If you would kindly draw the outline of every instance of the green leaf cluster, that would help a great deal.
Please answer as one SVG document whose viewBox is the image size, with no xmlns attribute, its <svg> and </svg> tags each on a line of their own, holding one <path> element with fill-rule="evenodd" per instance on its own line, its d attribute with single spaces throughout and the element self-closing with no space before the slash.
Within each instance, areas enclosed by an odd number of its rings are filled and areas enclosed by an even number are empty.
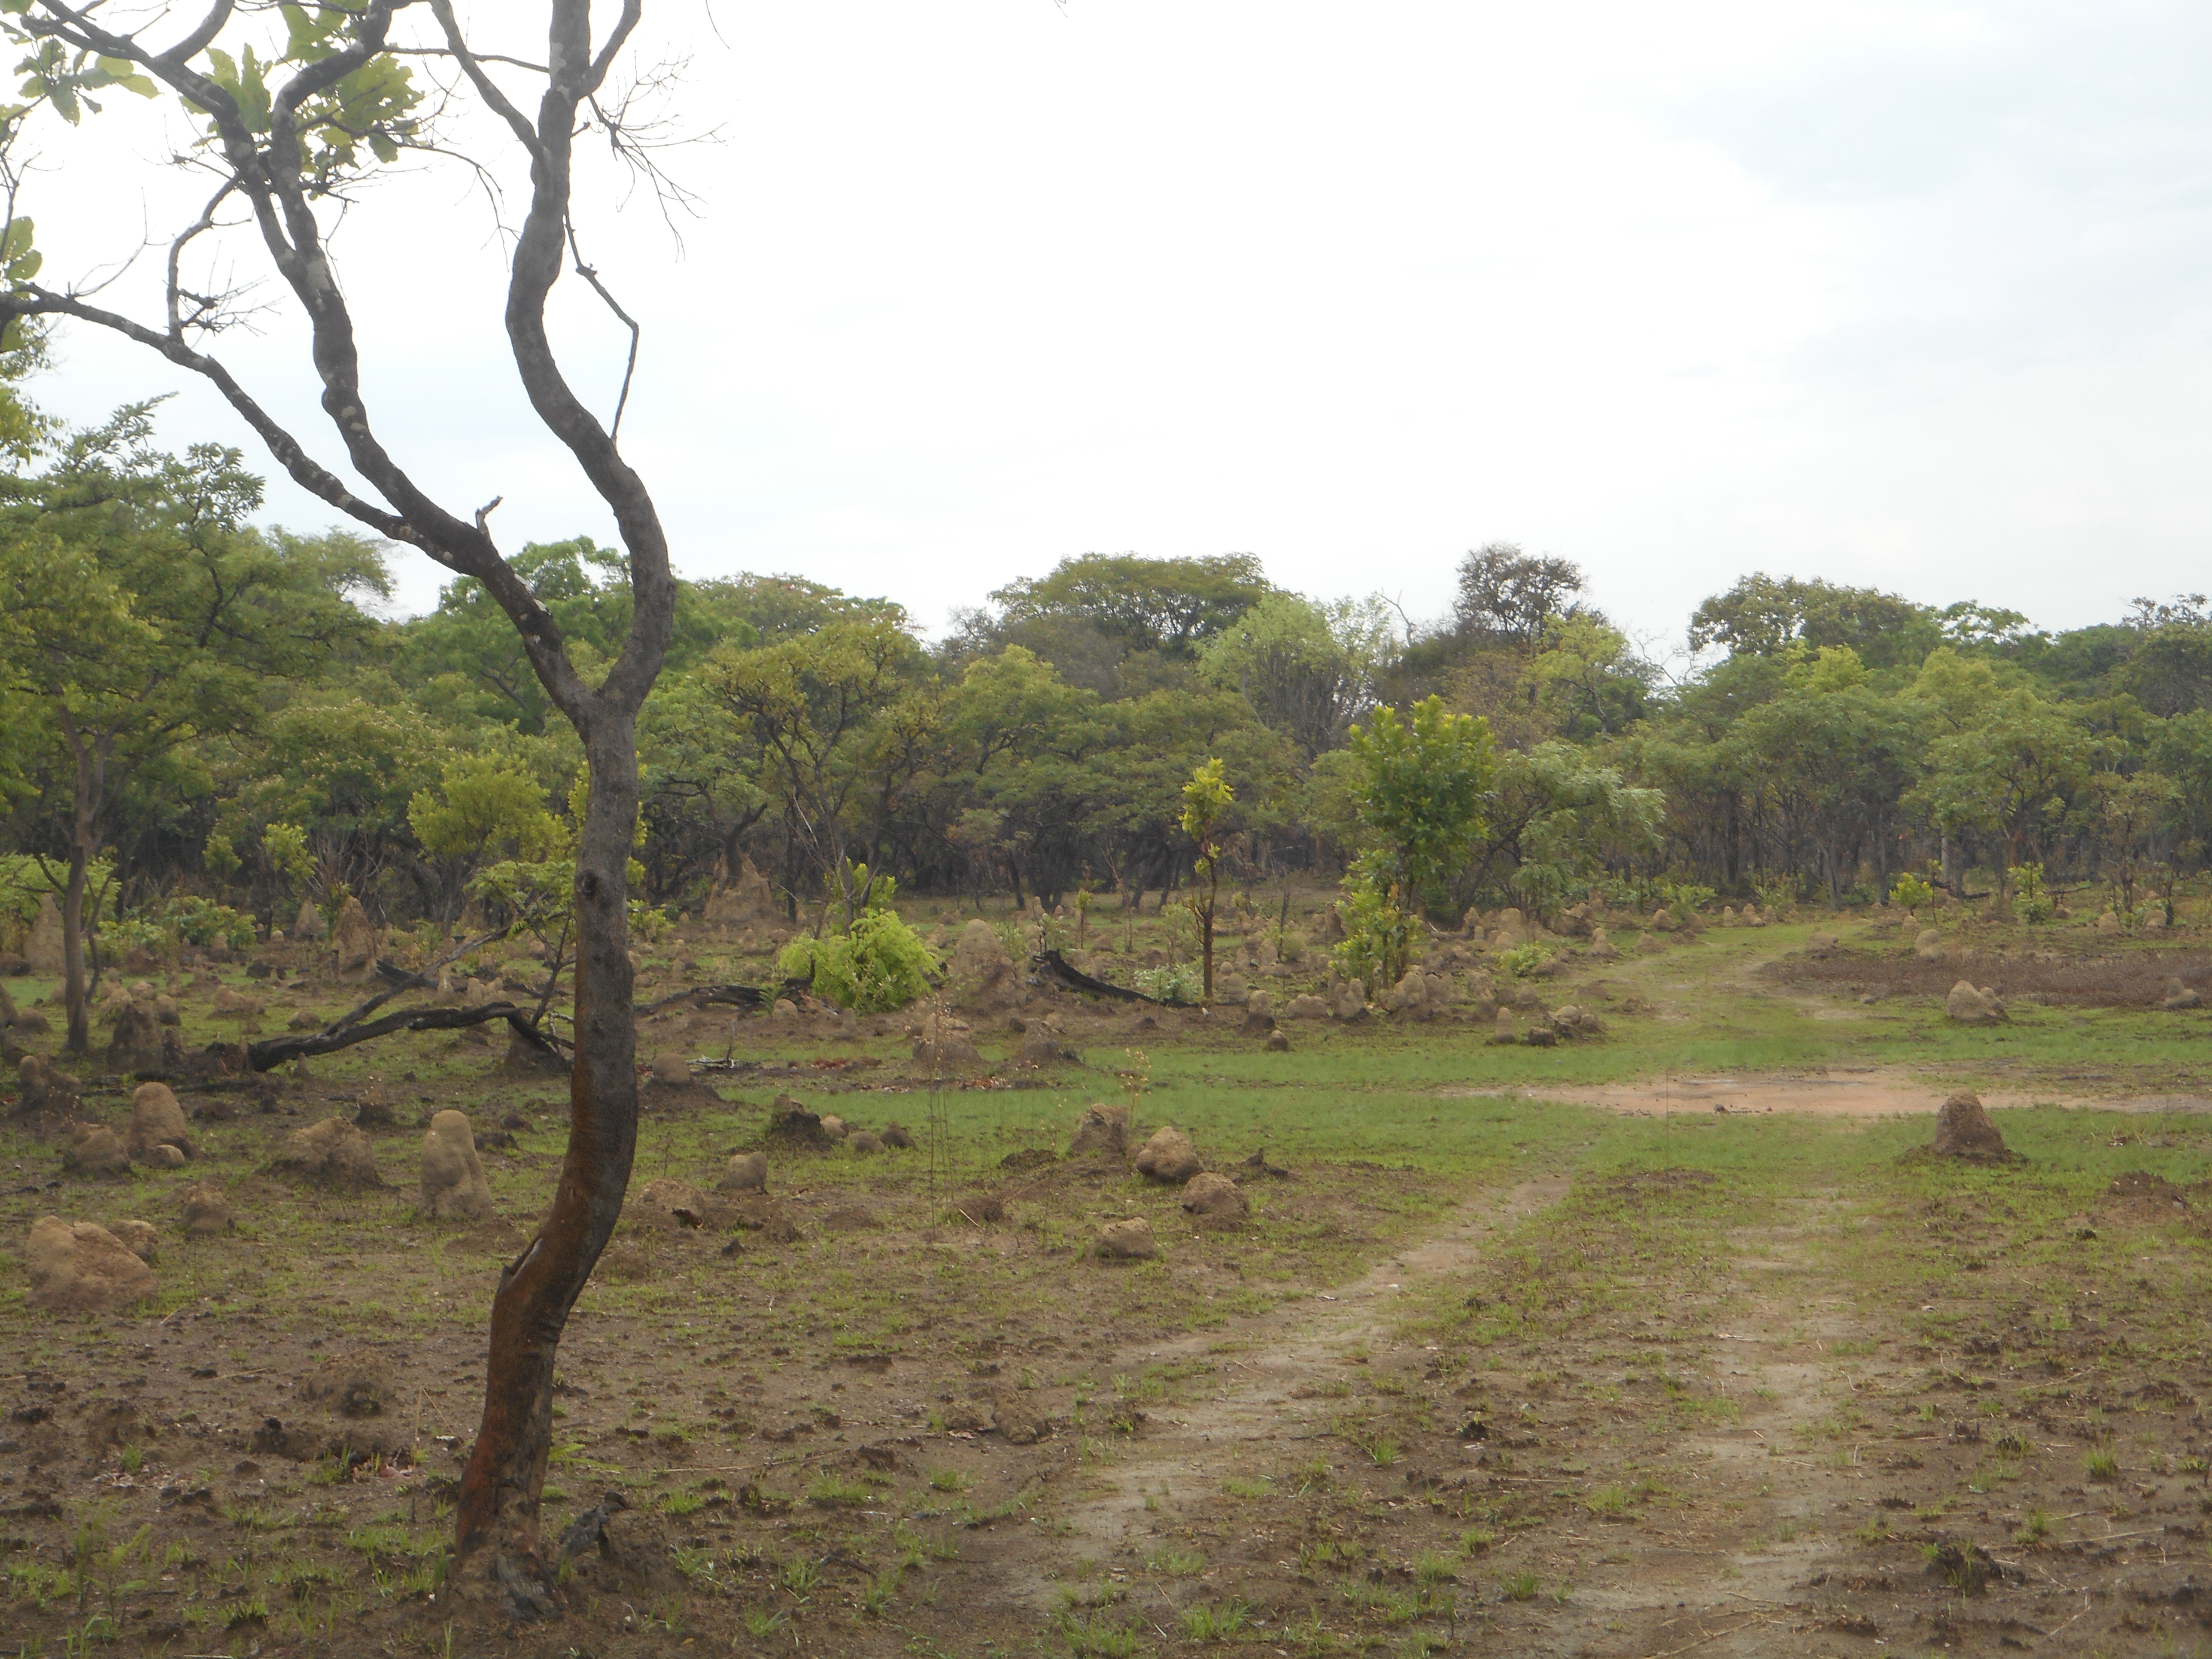
<svg viewBox="0 0 2212 1659">
<path fill-rule="evenodd" d="M 803 937 L 788 945 L 779 957 L 779 969 L 788 977 L 811 980 L 813 993 L 846 1009 L 867 1014 L 902 1009 L 927 994 L 933 987 L 938 966 L 924 942 L 887 904 L 863 910 L 845 932 L 820 938 Z"/>
</svg>

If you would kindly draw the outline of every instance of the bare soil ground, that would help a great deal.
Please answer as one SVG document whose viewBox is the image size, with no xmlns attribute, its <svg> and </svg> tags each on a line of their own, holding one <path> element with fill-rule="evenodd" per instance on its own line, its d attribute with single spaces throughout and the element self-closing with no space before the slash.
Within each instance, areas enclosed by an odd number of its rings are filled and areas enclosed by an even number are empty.
<svg viewBox="0 0 2212 1659">
<path fill-rule="evenodd" d="M 1106 1657 L 1246 1646 L 1278 1654 L 1478 1652 L 1611 1656 L 2033 1650 L 2056 1654 L 2212 1653 L 2212 1077 L 2168 1065 L 2171 1099 L 2058 1089 L 2064 1060 L 2106 1036 L 2036 1025 L 2009 1035 L 2043 1048 L 1964 1049 L 1937 1025 L 1877 1026 L 1864 1041 L 1925 1042 L 1926 1066 L 1860 1045 L 1857 1027 L 1815 1017 L 1861 1006 L 1795 981 L 1760 1004 L 1761 963 L 1795 975 L 1800 936 L 1781 932 L 1573 971 L 1546 996 L 1579 996 L 1611 1014 L 1603 1044 L 1556 1054 L 1450 1023 L 1291 1028 L 1293 1053 L 1262 1053 L 1257 1039 L 1195 1017 L 1031 1004 L 1060 1025 L 1080 1065 L 1026 1070 L 994 1059 L 987 1086 L 932 1088 L 913 1077 L 903 1022 L 732 1022 L 672 1012 L 647 1029 L 732 1067 L 649 1111 L 634 1191 L 658 1176 L 710 1187 L 729 1152 L 758 1144 L 776 1092 L 877 1128 L 896 1118 L 921 1144 L 868 1158 L 773 1149 L 765 1200 L 718 1200 L 701 1228 L 628 1218 L 563 1346 L 548 1532 L 574 1539 L 571 1613 L 557 1626 L 513 1631 L 452 1602 L 442 1583 L 449 1502 L 481 1389 L 487 1298 L 500 1261 L 524 1237 L 552 1176 L 562 1134 L 559 1082 L 499 1073 L 495 1052 L 444 1037 L 404 1040 L 270 1090 L 180 1090 L 201 1141 L 187 1168 L 94 1182 L 63 1172 L 58 1125 L 22 1122 L 0 1131 L 0 1236 L 12 1244 L 38 1216 L 145 1217 L 163 1228 L 152 1301 L 118 1313 L 58 1316 L 26 1302 L 14 1260 L 0 1264 L 0 1627 L 22 1653 L 659 1655 L 714 1651 Z M 1185 1126 L 1212 1166 L 1236 1173 L 1253 1206 L 1242 1228 L 1206 1230 L 1123 1164 L 1060 1158 L 1085 1099 L 1131 1100 L 1142 1125 Z M 501 1213 L 481 1224 L 431 1224 L 415 1210 L 418 1125 L 435 1109 L 468 1109 Z M 303 1189 L 269 1171 L 290 1130 L 334 1113 L 390 1118 L 372 1133 L 386 1187 L 351 1196 Z M 2012 1079 L 1984 1097 L 2025 1163 L 1937 1165 L 1908 1155 L 1962 1067 Z M 236 1231 L 190 1243 L 175 1234 L 185 1182 L 213 1176 L 228 1189 Z M 1127 1265 L 1089 1254 L 1097 1228 L 1147 1217 L 1165 1247 L 1160 1259 Z M 1832 1066 L 1681 1064 L 1688 1018 L 1698 1054 L 1830 1053 Z M 118 1122 L 120 1085 L 87 1095 L 86 1114 Z"/>
<path fill-rule="evenodd" d="M 1942 1100 L 1923 1078 L 1901 1067 L 1865 1067 L 1839 1075 L 1689 1074 L 1587 1087 L 1522 1091 L 1529 1097 L 1650 1115 L 1683 1112 L 1780 1113 L 1861 1119 L 1901 1115 L 1934 1115 Z M 2064 1093 L 2046 1089 L 1995 1088 L 1978 1091 L 1978 1097 L 1992 1110 L 2044 1104 L 2133 1113 L 2212 1113 L 2212 1093 L 2112 1096 Z"/>
</svg>

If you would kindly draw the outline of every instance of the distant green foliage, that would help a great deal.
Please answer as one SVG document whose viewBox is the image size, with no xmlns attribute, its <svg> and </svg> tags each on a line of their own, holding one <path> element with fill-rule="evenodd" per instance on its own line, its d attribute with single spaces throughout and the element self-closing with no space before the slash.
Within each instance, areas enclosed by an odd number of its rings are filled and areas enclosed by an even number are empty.
<svg viewBox="0 0 2212 1659">
<path fill-rule="evenodd" d="M 811 977 L 814 993 L 842 1007 L 862 1012 L 885 1012 L 904 1007 L 927 994 L 932 988 L 936 964 L 923 941 L 892 909 L 878 906 L 860 913 L 847 933 L 819 939 L 802 938 L 787 945 L 779 958 L 779 970 L 793 978 Z"/>
<path fill-rule="evenodd" d="M 196 896 L 179 895 L 161 904 L 110 923 L 102 932 L 110 948 L 172 951 L 188 945 L 202 948 L 218 942 L 233 950 L 248 949 L 254 942 L 255 928 L 252 918 L 222 904 Z"/>
</svg>

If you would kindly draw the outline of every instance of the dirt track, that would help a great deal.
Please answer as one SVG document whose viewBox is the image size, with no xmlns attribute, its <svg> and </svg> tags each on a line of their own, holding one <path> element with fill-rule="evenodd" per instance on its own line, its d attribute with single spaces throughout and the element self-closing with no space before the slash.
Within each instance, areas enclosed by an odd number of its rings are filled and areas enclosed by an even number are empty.
<svg viewBox="0 0 2212 1659">
<path fill-rule="evenodd" d="M 1825 1117 L 1868 1118 L 1935 1114 L 1944 1094 L 1902 1068 L 1869 1068 L 1818 1076 L 1686 1075 L 1596 1087 L 1521 1089 L 1522 1096 L 1650 1115 L 1684 1112 L 1797 1113 Z M 1985 1106 L 1994 1109 L 2051 1104 L 2076 1109 L 2137 1113 L 2212 1113 L 2212 1094 L 2191 1093 L 2123 1097 L 2063 1095 L 2047 1089 L 2011 1090 L 1999 1088 L 1978 1091 Z"/>
</svg>

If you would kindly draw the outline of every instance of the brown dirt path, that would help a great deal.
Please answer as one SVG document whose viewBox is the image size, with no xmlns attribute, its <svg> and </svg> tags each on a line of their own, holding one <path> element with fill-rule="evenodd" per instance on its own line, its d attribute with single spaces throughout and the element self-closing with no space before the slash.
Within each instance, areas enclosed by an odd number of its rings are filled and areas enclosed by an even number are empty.
<svg viewBox="0 0 2212 1659">
<path fill-rule="evenodd" d="M 1272 1470 L 1322 1431 L 1316 1426 L 1334 1407 L 1312 1386 L 1361 1350 L 1390 1346 L 1402 1297 L 1418 1281 L 1467 1268 L 1518 1223 L 1563 1198 L 1571 1182 L 1557 1177 L 1530 1181 L 1472 1200 L 1446 1229 L 1392 1255 L 1358 1280 L 1317 1297 L 1311 1305 L 1123 1355 L 1126 1369 L 1202 1359 L 1233 1348 L 1233 1357 L 1218 1361 L 1217 1384 L 1153 1413 L 1142 1437 L 1087 1481 L 1060 1513 L 1073 1533 L 1055 1540 L 1025 1534 L 1023 1547 L 996 1565 L 1002 1595 L 1049 1615 L 1061 1609 L 1070 1556 L 1087 1557 L 1118 1573 L 1199 1520 L 1229 1478 Z"/>
<path fill-rule="evenodd" d="M 1818 1075 L 1684 1074 L 1605 1085 L 1511 1091 L 1447 1091 L 1454 1095 L 1517 1093 L 1524 1097 L 1592 1106 L 1627 1114 L 1661 1115 L 1674 1113 L 1793 1113 L 1831 1117 L 1871 1118 L 1904 1115 L 1934 1115 L 1948 1091 L 1902 1067 L 1834 1068 Z M 1978 1091 L 1985 1105 L 1995 1110 L 2051 1103 L 2071 1109 L 2122 1112 L 2212 1114 L 2212 1095 L 2189 1093 L 2114 1097 L 2060 1094 L 2044 1088 L 2015 1091 L 2000 1088 Z"/>
</svg>

